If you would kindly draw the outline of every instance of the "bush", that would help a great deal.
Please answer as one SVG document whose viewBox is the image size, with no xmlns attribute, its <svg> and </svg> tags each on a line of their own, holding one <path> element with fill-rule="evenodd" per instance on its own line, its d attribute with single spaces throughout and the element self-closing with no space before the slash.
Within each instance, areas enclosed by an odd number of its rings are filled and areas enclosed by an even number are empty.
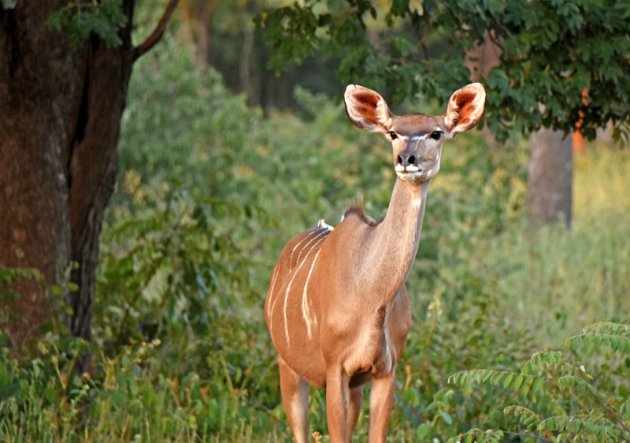
<svg viewBox="0 0 630 443">
<path fill-rule="evenodd" d="M 504 407 L 503 412 L 510 421 L 510 431 L 492 430 L 483 432 L 478 429 L 474 429 L 457 438 L 466 441 L 495 441 L 494 436 L 517 435 L 524 441 L 552 440 L 556 441 L 607 442 L 630 441 L 630 363 L 630 326 L 621 324 L 601 323 L 586 328 L 582 334 L 568 339 L 565 343 L 565 351 L 548 351 L 536 353 L 517 371 L 479 370 L 457 372 L 449 378 L 449 382 L 470 394 L 476 385 L 485 386 L 499 398 L 516 397 L 519 403 Z M 591 364 L 588 370 L 580 357 L 589 359 Z"/>
</svg>

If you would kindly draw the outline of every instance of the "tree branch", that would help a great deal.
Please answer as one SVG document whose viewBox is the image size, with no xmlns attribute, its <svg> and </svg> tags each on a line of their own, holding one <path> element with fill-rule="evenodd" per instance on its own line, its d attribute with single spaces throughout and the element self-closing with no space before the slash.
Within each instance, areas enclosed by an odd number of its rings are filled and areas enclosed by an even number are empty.
<svg viewBox="0 0 630 443">
<path fill-rule="evenodd" d="M 133 60 L 134 62 L 140 57 L 152 49 L 161 39 L 165 31 L 167 25 L 175 9 L 178 4 L 179 0 L 169 0 L 164 12 L 157 25 L 151 34 L 139 45 L 134 48 L 133 53 Z"/>
</svg>

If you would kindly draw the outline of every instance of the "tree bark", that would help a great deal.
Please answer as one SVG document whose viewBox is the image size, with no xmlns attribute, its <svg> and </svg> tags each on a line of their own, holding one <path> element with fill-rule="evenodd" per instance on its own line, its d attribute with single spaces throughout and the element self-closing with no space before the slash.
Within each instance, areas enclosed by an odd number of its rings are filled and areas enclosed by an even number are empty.
<svg viewBox="0 0 630 443">
<path fill-rule="evenodd" d="M 70 121 L 77 113 L 74 104 L 82 88 L 75 73 L 80 67 L 80 60 L 70 55 L 66 39 L 46 30 L 44 23 L 53 5 L 37 5 L 18 2 L 14 10 L 0 10 L 0 267 L 33 268 L 39 270 L 48 284 L 60 284 L 70 260 L 69 187 L 67 169 L 73 126 Z M 14 289 L 23 296 L 9 309 L 18 323 L 3 326 L 8 328 L 10 339 L 17 346 L 33 337 L 45 318 L 49 318 L 50 302 L 45 287 L 32 280 L 23 279 L 15 283 Z"/>
<path fill-rule="evenodd" d="M 483 42 L 476 46 L 476 48 L 466 53 L 465 64 L 469 71 L 471 81 L 476 82 L 481 81 L 487 77 L 492 69 L 500 64 L 501 60 L 502 47 L 500 46 L 502 43 L 501 39 L 495 35 L 493 31 L 486 31 Z M 498 143 L 494 135 L 487 125 L 484 125 L 481 132 L 492 148 L 498 147 Z"/>
<path fill-rule="evenodd" d="M 77 291 L 71 292 L 68 300 L 73 312 L 69 322 L 71 334 L 91 341 L 91 312 L 99 247 L 99 239 L 105 209 L 113 192 L 118 168 L 117 148 L 121 119 L 125 104 L 133 62 L 133 47 L 131 43 L 131 26 L 123 32 L 123 44 L 115 48 L 109 48 L 98 40 L 92 43 L 88 51 L 83 91 L 77 129 L 74 135 L 70 164 L 70 185 L 71 261 L 79 265 L 72 273 L 71 280 L 78 287 Z M 128 1 L 128 15 L 130 24 L 133 5 Z"/>
<path fill-rule="evenodd" d="M 572 207 L 572 189 L 573 165 L 572 136 L 565 137 L 563 133 L 542 128 L 530 135 L 530 144 L 531 154 L 529 167 L 528 190 L 528 215 L 530 226 L 534 228 L 563 220 L 567 227 L 571 227 Z M 471 74 L 471 80 L 477 81 L 488 76 L 492 68 L 500 64 L 502 40 L 486 32 L 484 42 L 468 53 L 465 63 Z M 487 140 L 491 140 L 495 144 L 494 137 L 487 127 L 483 127 L 483 133 Z"/>
<path fill-rule="evenodd" d="M 118 33 L 124 43 L 112 49 L 95 36 L 77 50 L 70 49 L 66 33 L 48 29 L 45 24 L 50 13 L 66 5 L 66 0 L 28 1 L 22 0 L 11 10 L 0 10 L 0 209 L 0 267 L 34 268 L 40 271 L 45 281 L 44 285 L 24 280 L 15 284 L 22 296 L 17 302 L 6 307 L 22 322 L 4 325 L 15 347 L 30 343 L 40 334 L 41 326 L 58 314 L 50 297 L 52 284 L 65 287 L 67 270 L 75 263 L 69 278 L 78 288 L 69 293 L 67 302 L 72 309 L 66 320 L 72 335 L 91 340 L 90 324 L 99 238 L 105 208 L 112 194 L 118 166 L 117 147 L 121 119 L 134 57 L 131 39 L 131 28 L 134 0 L 124 0 L 123 6 L 128 22 Z"/>
<path fill-rule="evenodd" d="M 253 104 L 253 94 L 251 78 L 251 61 L 254 48 L 254 31 L 248 11 L 240 11 L 239 19 L 241 24 L 243 35 L 243 43 L 239 58 L 239 70 L 240 90 L 246 94 L 249 106 Z"/>
<path fill-rule="evenodd" d="M 212 27 L 212 23 L 215 5 L 214 0 L 202 0 L 197 2 L 195 9 L 195 14 L 194 18 L 196 31 L 196 59 L 198 64 L 206 66 L 210 61 L 210 55 L 212 44 L 211 37 Z"/>
<path fill-rule="evenodd" d="M 572 190 L 573 168 L 573 154 L 570 134 L 566 136 L 561 132 L 543 128 L 530 135 L 531 158 L 529 167 L 528 190 L 528 215 L 531 228 L 536 228 L 542 225 L 563 221 L 570 229 L 572 218 Z"/>
</svg>

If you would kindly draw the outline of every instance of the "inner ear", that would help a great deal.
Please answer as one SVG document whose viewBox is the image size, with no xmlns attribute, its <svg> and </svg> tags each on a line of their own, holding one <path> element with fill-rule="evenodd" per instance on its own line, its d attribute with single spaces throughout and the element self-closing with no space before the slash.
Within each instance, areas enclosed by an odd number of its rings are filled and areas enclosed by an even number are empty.
<svg viewBox="0 0 630 443">
<path fill-rule="evenodd" d="M 446 127 L 453 136 L 459 132 L 467 131 L 476 125 L 480 120 L 484 110 L 486 94 L 483 86 L 479 83 L 472 83 L 456 91 L 450 98 L 444 120 Z"/>
<path fill-rule="evenodd" d="M 393 116 L 382 96 L 373 90 L 357 85 L 348 85 L 345 90 L 344 97 L 345 106 L 347 114 L 350 120 L 355 126 L 368 131 L 386 133 L 391 129 L 392 119 Z"/>
</svg>

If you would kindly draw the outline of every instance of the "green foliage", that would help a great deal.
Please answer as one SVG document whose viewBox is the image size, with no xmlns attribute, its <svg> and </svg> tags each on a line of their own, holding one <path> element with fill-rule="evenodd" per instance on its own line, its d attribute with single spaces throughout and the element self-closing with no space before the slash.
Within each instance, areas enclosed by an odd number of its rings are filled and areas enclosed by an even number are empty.
<svg viewBox="0 0 630 443">
<path fill-rule="evenodd" d="M 13 290 L 11 285 L 20 280 L 21 279 L 27 279 L 39 281 L 43 280 L 41 274 L 36 269 L 30 268 L 12 268 L 0 266 L 0 302 L 5 303 L 17 300 L 19 294 Z"/>
<path fill-rule="evenodd" d="M 279 251 L 291 236 L 325 218 L 333 225 L 347 205 L 363 201 L 368 213 L 377 218 L 387 207 L 394 179 L 389 145 L 374 135 L 357 131 L 346 121 L 340 96 L 333 101 L 300 88 L 295 93 L 300 115 L 247 108 L 245 97 L 229 92 L 215 71 L 195 66 L 191 50 L 167 37 L 162 48 L 139 60 L 131 82 L 120 142 L 121 175 L 102 232 L 91 345 L 46 334 L 35 357 L 17 359 L 3 346 L 0 356 L 0 431 L 3 439 L 14 441 L 133 441 L 291 442 L 280 400 L 276 356 L 263 323 L 262 306 L 271 272 Z M 398 385 L 390 428 L 392 441 L 531 441 L 580 433 L 595 441 L 602 429 L 612 436 L 617 424 L 592 395 L 628 422 L 629 398 L 627 354 L 622 354 L 626 328 L 607 323 L 586 330 L 587 338 L 574 335 L 584 326 L 599 320 L 627 324 L 630 258 L 622 240 L 630 235 L 625 200 L 617 198 L 628 188 L 629 152 L 599 151 L 576 163 L 576 218 L 573 233 L 544 230 L 529 234 L 522 223 L 527 169 L 527 145 L 516 139 L 500 149 L 491 147 L 478 135 L 461 135 L 444 148 L 441 171 L 431 186 L 419 254 L 408 284 L 414 322 L 398 372 Z M 309 408 L 310 431 L 319 431 L 327 441 L 324 391 L 313 391 Z M 94 359 L 87 374 L 74 374 L 74 360 L 88 345 Z M 357 442 L 367 440 L 369 418 L 366 400 L 355 435 Z M 563 351 L 533 353 L 534 349 L 560 346 L 559 338 L 575 336 Z M 447 94 L 437 103 L 409 106 L 442 113 Z M 461 388 L 449 383 L 448 374 L 465 382 L 468 369 L 474 374 Z"/>
<path fill-rule="evenodd" d="M 122 0 L 77 0 L 68 2 L 65 6 L 51 13 L 46 22 L 46 26 L 54 30 L 66 32 L 72 47 L 77 48 L 86 42 L 91 35 L 95 35 L 102 39 L 108 46 L 117 46 L 123 43 L 117 32 L 127 24 L 127 17 L 123 10 Z"/>
<path fill-rule="evenodd" d="M 586 347 L 595 348 L 608 347 L 615 351 L 624 353 L 630 356 L 630 328 L 628 325 L 605 322 L 607 323 L 599 323 L 585 329 L 583 334 L 569 338 L 564 345 L 574 348 Z"/>
<path fill-rule="evenodd" d="M 592 365 L 620 377 L 611 380 L 603 374 L 593 373 L 572 355 L 558 351 L 538 352 L 519 371 L 471 370 L 458 372 L 449 377 L 449 382 L 470 393 L 475 385 L 480 385 L 491 388 L 500 387 L 518 397 L 524 403 L 505 407 L 503 411 L 506 417 L 516 418 L 514 433 L 524 438 L 555 438 L 559 441 L 630 441 L 630 401 L 628 397 L 630 372 L 627 362 L 630 351 L 624 344 L 630 330 L 627 324 L 599 323 L 585 329 L 582 335 L 570 338 L 565 345 L 566 350 L 573 351 L 578 347 L 589 352 L 581 354 L 583 358 L 589 358 Z M 626 359 L 615 361 L 607 349 L 621 353 Z M 607 363 L 597 363 L 602 356 Z"/>
<path fill-rule="evenodd" d="M 449 439 L 449 442 L 477 443 L 497 443 L 501 441 L 505 435 L 503 431 L 497 430 L 488 430 L 484 431 L 477 428 L 473 428 L 467 432 L 458 436 L 458 437 Z"/>
<path fill-rule="evenodd" d="M 21 362 L 10 356 L 6 348 L 0 349 L 0 433 L 5 441 L 139 441 L 144 439 L 156 441 L 215 441 L 212 436 L 223 436 L 225 441 L 277 441 L 273 433 L 266 440 L 255 437 L 256 431 L 272 429 L 272 421 L 268 412 L 258 413 L 245 403 L 247 392 L 239 384 L 240 378 L 229 372 L 229 364 L 213 355 L 208 357 L 208 364 L 217 371 L 211 378 L 203 378 L 193 371 L 170 375 L 165 373 L 161 362 L 164 357 L 159 340 L 122 347 L 112 359 L 95 353 L 92 372 L 84 374 L 73 374 L 68 353 L 77 345 L 67 342 L 60 342 L 50 336 L 39 344 L 40 356 L 28 362 Z M 229 392 L 222 391 L 226 385 L 232 387 Z M 234 423 L 234 417 L 247 416 Z"/>
<path fill-rule="evenodd" d="M 394 97 L 401 99 L 418 92 L 431 99 L 440 98 L 468 81 L 470 74 L 464 63 L 467 52 L 489 37 L 501 50 L 500 64 L 483 79 L 488 91 L 485 120 L 492 131 L 503 140 L 511 129 L 528 133 L 542 126 L 569 131 L 581 120 L 585 136 L 595 138 L 595 130 L 612 121 L 618 134 L 627 136 L 630 120 L 628 105 L 630 94 L 630 67 L 625 56 L 630 50 L 629 30 L 630 6 L 610 0 L 570 2 L 542 0 L 525 3 L 519 1 L 501 0 L 478 3 L 465 0 L 438 2 L 427 0 L 421 2 L 395 1 L 379 8 L 366 1 L 335 2 L 313 0 L 288 7 L 271 8 L 260 15 L 258 21 L 276 51 L 269 64 L 276 69 L 322 51 L 340 59 L 338 72 L 343 81 L 363 84 L 381 90 L 387 88 Z M 583 103 L 582 90 L 589 89 L 588 104 Z M 373 21 L 366 26 L 368 11 Z"/>
</svg>

